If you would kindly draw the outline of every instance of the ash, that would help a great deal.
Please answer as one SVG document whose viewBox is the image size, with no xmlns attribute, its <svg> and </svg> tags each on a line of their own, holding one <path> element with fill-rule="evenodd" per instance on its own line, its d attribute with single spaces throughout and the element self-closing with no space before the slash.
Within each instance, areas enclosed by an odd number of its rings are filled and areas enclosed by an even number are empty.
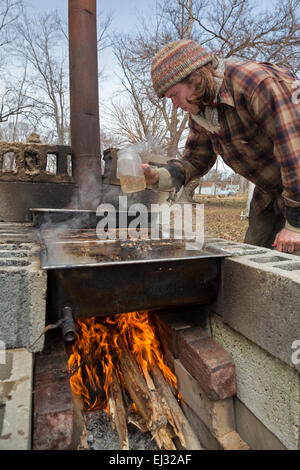
<svg viewBox="0 0 300 470">
<path fill-rule="evenodd" d="M 109 417 L 105 411 L 100 409 L 101 410 L 90 411 L 86 413 L 86 421 L 88 449 L 91 450 L 120 450 L 118 433 L 112 429 Z M 155 442 L 149 433 L 144 433 L 140 431 L 133 425 L 129 423 L 128 427 L 129 443 L 130 450 L 159 450 Z"/>
</svg>

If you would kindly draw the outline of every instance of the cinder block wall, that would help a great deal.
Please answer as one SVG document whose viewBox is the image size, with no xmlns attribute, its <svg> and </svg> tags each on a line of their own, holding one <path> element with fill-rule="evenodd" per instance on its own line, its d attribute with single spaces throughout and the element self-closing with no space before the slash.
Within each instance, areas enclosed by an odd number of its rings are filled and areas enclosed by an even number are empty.
<svg viewBox="0 0 300 470">
<path fill-rule="evenodd" d="M 46 306 L 47 272 L 40 269 L 40 251 L 35 232 L 30 224 L 0 223 L 0 338 L 2 349 L 28 348 L 37 338 L 45 327 Z M 31 348 L 31 352 L 42 351 L 44 343 L 44 336 Z"/>
<path fill-rule="evenodd" d="M 300 257 L 265 249 L 212 238 L 211 243 L 232 252 L 235 256 L 226 258 L 223 262 L 218 300 L 209 308 L 209 319 L 212 337 L 232 355 L 236 369 L 237 391 L 234 401 L 237 433 L 254 449 L 281 449 L 300 450 L 300 319 L 299 310 L 300 288 Z"/>
<path fill-rule="evenodd" d="M 299 349 L 300 333 L 299 301 L 300 295 L 300 257 L 218 239 L 210 239 L 208 243 L 231 252 L 233 256 L 226 258 L 223 262 L 218 300 L 209 307 L 208 320 L 211 337 L 233 356 L 236 371 L 237 391 L 234 400 L 236 430 L 252 449 L 300 449 L 300 353 Z M 8 348 L 27 348 L 37 337 L 45 326 L 45 312 L 47 273 L 40 269 L 39 249 L 32 226 L 22 223 L 7 223 L 27 220 L 29 207 L 37 206 L 65 207 L 73 195 L 74 184 L 67 170 L 67 157 L 71 152 L 71 148 L 44 146 L 38 142 L 29 142 L 25 144 L 2 143 L 0 150 L 0 189 L 1 199 L 0 226 L 0 341 Z M 47 171 L 47 155 L 57 155 L 57 171 L 51 175 Z M 10 159 L 12 154 L 16 163 L 8 168 L 4 165 L 5 156 Z M 43 350 L 43 337 L 35 346 L 34 351 Z M 59 201 L 59 206 L 54 206 L 53 201 Z"/>
</svg>

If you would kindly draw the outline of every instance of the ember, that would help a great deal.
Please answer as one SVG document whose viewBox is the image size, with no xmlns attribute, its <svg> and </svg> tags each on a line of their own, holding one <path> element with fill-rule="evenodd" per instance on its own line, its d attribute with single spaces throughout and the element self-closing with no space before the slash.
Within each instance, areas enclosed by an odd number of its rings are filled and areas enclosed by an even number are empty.
<svg viewBox="0 0 300 470">
<path fill-rule="evenodd" d="M 103 322 L 96 317 L 76 321 L 77 336 L 68 361 L 72 391 L 76 394 L 80 394 L 89 409 L 105 407 L 111 418 L 113 426 L 117 429 L 121 449 L 128 449 L 128 438 L 127 423 L 131 422 L 144 432 L 150 431 L 160 449 L 176 449 L 173 439 L 178 438 L 183 448 L 192 449 L 198 449 L 198 443 L 178 403 L 179 398 L 176 389 L 176 377 L 164 362 L 159 342 L 155 334 L 154 328 L 151 324 L 148 312 L 134 312 L 107 317 Z"/>
</svg>

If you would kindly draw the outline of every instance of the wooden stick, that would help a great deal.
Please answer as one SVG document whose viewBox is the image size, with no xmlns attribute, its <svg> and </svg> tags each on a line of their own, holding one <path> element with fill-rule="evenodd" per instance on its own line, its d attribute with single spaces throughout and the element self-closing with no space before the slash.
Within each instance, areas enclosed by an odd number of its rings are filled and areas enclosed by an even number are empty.
<svg viewBox="0 0 300 470">
<path fill-rule="evenodd" d="M 148 371 L 145 363 L 143 361 L 142 368 L 144 377 L 146 381 L 147 385 L 150 390 L 155 390 L 155 386 L 151 377 Z"/>
<path fill-rule="evenodd" d="M 145 421 L 141 415 L 137 413 L 133 413 L 133 412 L 128 414 L 128 420 L 127 418 L 128 424 L 134 425 L 137 429 L 143 433 L 147 433 L 148 431 Z"/>
<path fill-rule="evenodd" d="M 151 370 L 154 382 L 158 392 L 163 399 L 164 411 L 175 433 L 184 449 L 189 450 L 202 450 L 202 448 L 197 437 L 191 427 L 187 419 L 183 413 L 176 399 L 172 393 L 161 372 L 158 367 L 154 364 Z"/>
<path fill-rule="evenodd" d="M 117 375 L 114 370 L 112 373 L 112 381 L 109 387 L 109 405 L 111 418 L 114 425 L 118 433 L 120 446 L 120 450 L 129 450 L 129 444 L 127 424 L 127 418 L 123 400 L 122 392 L 119 381 Z"/>
<path fill-rule="evenodd" d="M 131 354 L 128 350 L 123 340 L 119 337 L 119 345 L 121 349 L 121 354 L 119 360 L 120 367 L 129 394 L 146 423 L 148 429 L 151 433 L 160 449 L 171 450 L 177 450 L 172 440 L 171 434 L 168 429 L 167 424 L 167 419 L 163 412 L 159 396 L 155 390 L 149 390 L 145 380 L 142 376 Z"/>
</svg>

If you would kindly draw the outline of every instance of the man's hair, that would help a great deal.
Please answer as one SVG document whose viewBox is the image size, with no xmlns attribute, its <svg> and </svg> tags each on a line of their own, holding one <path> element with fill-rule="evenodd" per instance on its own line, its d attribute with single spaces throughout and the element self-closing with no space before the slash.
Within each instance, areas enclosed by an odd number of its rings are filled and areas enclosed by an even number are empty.
<svg viewBox="0 0 300 470">
<path fill-rule="evenodd" d="M 214 67 L 210 63 L 197 69 L 180 82 L 189 85 L 195 85 L 195 91 L 193 99 L 187 100 L 191 104 L 196 104 L 201 111 L 204 106 L 211 105 L 215 99 L 216 91 L 216 87 L 215 78 L 219 78 Z"/>
</svg>

